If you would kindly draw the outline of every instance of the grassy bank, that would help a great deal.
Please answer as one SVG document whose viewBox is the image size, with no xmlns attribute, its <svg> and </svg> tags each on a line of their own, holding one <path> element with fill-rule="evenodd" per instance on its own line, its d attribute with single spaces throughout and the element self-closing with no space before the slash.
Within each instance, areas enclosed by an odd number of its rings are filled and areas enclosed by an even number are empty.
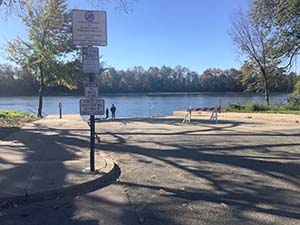
<svg viewBox="0 0 300 225">
<path fill-rule="evenodd" d="M 35 120 L 35 119 L 36 118 L 29 114 L 24 112 L 20 112 L 4 110 L 0 110 L 0 140 L 1 140 L 9 135 L 14 132 L 20 129 L 21 126 L 25 123 Z"/>
<path fill-rule="evenodd" d="M 296 114 L 300 114 L 300 104 L 293 104 L 291 103 L 279 105 L 272 104 L 268 105 L 262 103 L 256 102 L 249 102 L 244 104 L 238 103 L 234 103 L 230 104 L 224 108 L 223 112 L 238 112 L 253 113 L 257 112 L 272 113 L 279 113 Z"/>
</svg>

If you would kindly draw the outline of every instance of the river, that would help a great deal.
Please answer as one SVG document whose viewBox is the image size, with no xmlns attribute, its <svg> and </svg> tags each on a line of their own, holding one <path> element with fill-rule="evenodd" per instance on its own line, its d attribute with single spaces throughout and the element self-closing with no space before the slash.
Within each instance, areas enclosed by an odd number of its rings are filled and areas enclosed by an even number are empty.
<svg viewBox="0 0 300 225">
<path fill-rule="evenodd" d="M 188 106 L 197 107 L 214 107 L 218 105 L 219 100 L 221 100 L 222 106 L 237 102 L 242 103 L 253 101 L 264 102 L 264 98 L 263 95 L 256 94 L 234 93 L 228 93 L 224 94 L 220 93 L 201 93 L 193 94 L 174 93 L 170 94 L 127 94 L 107 95 L 99 96 L 105 100 L 105 106 L 110 108 L 111 104 L 115 104 L 117 108 L 116 115 L 118 117 L 137 117 L 160 116 L 165 116 L 172 115 L 173 111 L 185 110 Z M 79 99 L 84 97 L 76 96 L 60 96 L 50 97 L 44 97 L 43 108 L 44 113 L 49 114 L 58 114 L 58 103 L 61 102 L 63 106 L 63 113 L 68 114 L 79 114 Z M 31 112 L 31 113 L 35 112 L 38 105 L 38 97 L 0 97 L 0 110 L 13 110 Z M 272 94 L 270 100 L 271 103 L 279 104 L 287 102 L 286 101 L 287 94 Z"/>
</svg>

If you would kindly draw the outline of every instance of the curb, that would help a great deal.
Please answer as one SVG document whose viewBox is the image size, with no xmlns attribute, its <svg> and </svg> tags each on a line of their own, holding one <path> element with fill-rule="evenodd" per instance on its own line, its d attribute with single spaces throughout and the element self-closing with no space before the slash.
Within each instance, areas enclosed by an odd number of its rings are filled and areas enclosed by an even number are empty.
<svg viewBox="0 0 300 225">
<path fill-rule="evenodd" d="M 113 183 L 119 177 L 121 172 L 119 166 L 110 159 L 105 159 L 106 164 L 107 166 L 100 171 L 97 171 L 101 174 L 106 173 L 98 178 L 97 178 L 87 182 L 74 185 L 64 188 L 36 193 L 32 194 L 27 194 L 19 196 L 4 198 L 0 198 L 0 209 L 14 207 L 20 205 L 28 204 L 34 202 L 47 201 L 64 197 L 85 194 L 99 189 L 109 185 Z"/>
</svg>

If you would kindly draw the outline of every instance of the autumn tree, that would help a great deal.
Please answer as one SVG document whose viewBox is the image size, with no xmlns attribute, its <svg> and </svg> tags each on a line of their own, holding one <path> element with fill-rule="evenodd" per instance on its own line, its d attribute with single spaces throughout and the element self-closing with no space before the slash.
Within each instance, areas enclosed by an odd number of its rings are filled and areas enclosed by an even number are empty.
<svg viewBox="0 0 300 225">
<path fill-rule="evenodd" d="M 28 40 L 24 40 L 20 38 L 10 41 L 8 44 L 7 50 L 9 54 L 9 59 L 15 62 L 23 68 L 30 68 L 33 72 L 39 82 L 39 103 L 37 116 L 42 118 L 43 96 L 44 88 L 45 84 L 50 85 L 53 83 L 61 83 L 68 86 L 70 82 L 70 74 L 65 74 L 63 69 L 65 66 L 63 59 L 72 50 L 70 47 L 71 32 L 70 15 L 67 11 L 66 0 L 50 0 L 45 3 L 42 3 L 35 5 L 32 0 L 30 5 L 28 0 L 26 6 L 26 13 L 20 16 L 23 22 L 28 27 Z"/>
</svg>

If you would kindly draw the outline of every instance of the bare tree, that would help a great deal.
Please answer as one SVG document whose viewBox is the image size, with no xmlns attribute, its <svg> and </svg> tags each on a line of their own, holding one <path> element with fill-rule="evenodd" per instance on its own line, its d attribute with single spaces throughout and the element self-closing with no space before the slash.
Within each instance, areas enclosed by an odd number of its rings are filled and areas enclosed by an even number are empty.
<svg viewBox="0 0 300 225">
<path fill-rule="evenodd" d="M 250 18 L 244 12 L 240 11 L 232 15 L 231 21 L 231 25 L 230 35 L 234 43 L 239 49 L 242 55 L 246 55 L 250 61 L 254 63 L 258 67 L 260 72 L 263 79 L 263 87 L 265 98 L 266 103 L 269 104 L 269 98 L 270 92 L 269 81 L 272 75 L 272 74 L 268 72 L 270 67 L 274 65 L 274 62 L 272 58 L 272 51 L 270 39 L 271 31 L 267 30 L 255 25 L 251 22 Z"/>
</svg>

